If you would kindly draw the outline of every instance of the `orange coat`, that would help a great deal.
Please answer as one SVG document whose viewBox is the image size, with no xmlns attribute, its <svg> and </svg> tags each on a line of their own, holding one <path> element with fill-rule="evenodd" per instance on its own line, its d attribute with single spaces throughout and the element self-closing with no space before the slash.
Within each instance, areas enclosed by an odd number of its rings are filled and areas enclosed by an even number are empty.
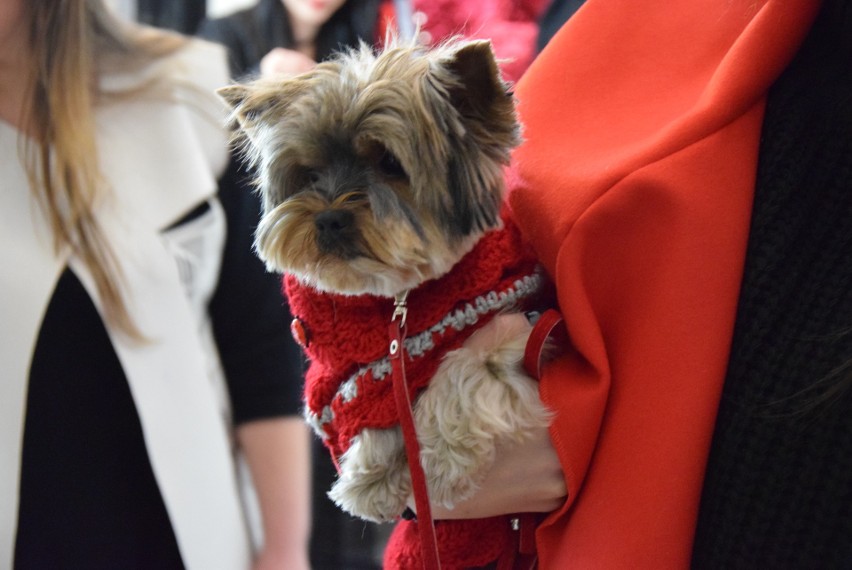
<svg viewBox="0 0 852 570">
<path fill-rule="evenodd" d="M 527 142 L 516 152 L 508 199 L 521 228 L 557 284 L 558 298 L 575 350 L 545 368 L 541 386 L 543 399 L 559 413 L 551 433 L 565 473 L 570 496 L 563 508 L 549 516 L 536 532 L 542 569 L 688 568 L 705 466 L 727 363 L 747 239 L 765 94 L 797 50 L 819 8 L 819 0 L 589 0 L 553 39 L 516 87 Z"/>
</svg>

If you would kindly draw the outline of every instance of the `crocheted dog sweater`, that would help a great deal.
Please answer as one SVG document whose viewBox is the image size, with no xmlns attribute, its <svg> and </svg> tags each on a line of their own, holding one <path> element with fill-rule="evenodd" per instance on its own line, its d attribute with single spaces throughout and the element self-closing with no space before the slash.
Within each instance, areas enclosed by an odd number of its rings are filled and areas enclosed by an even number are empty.
<svg viewBox="0 0 852 570">
<path fill-rule="evenodd" d="M 284 279 L 284 287 L 294 318 L 294 336 L 302 343 L 310 361 L 305 380 L 305 416 L 337 460 L 347 450 L 353 437 L 365 428 L 389 428 L 399 423 L 392 387 L 391 365 L 388 357 L 388 329 L 394 309 L 394 299 L 370 295 L 348 296 L 317 291 L 288 274 Z M 499 313 L 527 308 L 542 292 L 543 278 L 534 255 L 511 220 L 504 216 L 503 228 L 489 232 L 443 277 L 423 283 L 408 294 L 407 335 L 404 341 L 406 374 L 413 401 L 434 374 L 444 354 L 461 346 L 468 337 Z M 511 531 L 507 517 L 473 521 L 437 523 L 437 531 L 442 565 L 446 568 L 459 568 L 483 565 L 495 560 L 507 545 Z M 385 568 L 420 568 L 418 534 L 404 529 L 414 527 L 417 522 L 401 521 L 386 553 Z"/>
</svg>

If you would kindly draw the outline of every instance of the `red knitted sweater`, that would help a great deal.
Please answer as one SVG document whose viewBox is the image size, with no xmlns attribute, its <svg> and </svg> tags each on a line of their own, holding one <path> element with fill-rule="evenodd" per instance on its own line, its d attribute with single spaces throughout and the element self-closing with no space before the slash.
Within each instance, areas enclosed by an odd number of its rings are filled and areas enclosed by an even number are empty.
<svg viewBox="0 0 852 570">
<path fill-rule="evenodd" d="M 304 346 L 310 361 L 305 384 L 306 416 L 336 460 L 347 450 L 353 437 L 364 428 L 389 428 L 399 423 L 393 395 L 388 349 L 388 328 L 394 308 L 393 299 L 369 295 L 349 296 L 320 292 L 287 275 L 283 281 L 295 321 L 304 331 Z M 443 354 L 459 347 L 475 331 L 500 312 L 527 307 L 541 292 L 542 276 L 531 250 L 522 240 L 516 226 L 504 216 L 504 228 L 486 234 L 468 254 L 444 277 L 424 283 L 408 295 L 407 336 L 404 342 L 406 374 L 413 399 L 435 373 Z M 507 517 L 472 521 L 440 521 L 436 527 L 443 568 L 461 568 L 484 565 L 496 559 L 512 537 Z M 385 568 L 421 568 L 416 522 L 400 521 L 385 554 Z"/>
</svg>

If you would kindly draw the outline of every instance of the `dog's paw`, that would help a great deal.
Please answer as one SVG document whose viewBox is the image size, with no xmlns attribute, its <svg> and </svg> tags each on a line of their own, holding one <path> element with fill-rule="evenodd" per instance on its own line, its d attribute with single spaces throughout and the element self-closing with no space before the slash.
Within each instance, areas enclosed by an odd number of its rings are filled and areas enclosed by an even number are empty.
<svg viewBox="0 0 852 570">
<path fill-rule="evenodd" d="M 398 518 L 406 507 L 406 502 L 411 493 L 411 483 L 404 450 L 404 444 L 399 427 L 385 430 L 366 429 L 354 438 L 351 446 L 341 459 L 340 466 L 341 473 L 328 494 L 331 499 L 343 510 L 357 517 L 374 522 L 389 522 Z"/>
<path fill-rule="evenodd" d="M 531 328 L 523 315 L 504 315 L 496 318 L 472 336 L 463 347 L 447 354 L 428 387 L 420 396 L 415 406 L 415 420 L 421 448 L 421 458 L 433 503 L 449 508 L 473 495 L 476 491 L 493 463 L 496 448 L 499 444 L 525 441 L 535 430 L 549 425 L 552 415 L 540 400 L 537 383 L 522 370 L 522 363 L 525 347 Z"/>
</svg>

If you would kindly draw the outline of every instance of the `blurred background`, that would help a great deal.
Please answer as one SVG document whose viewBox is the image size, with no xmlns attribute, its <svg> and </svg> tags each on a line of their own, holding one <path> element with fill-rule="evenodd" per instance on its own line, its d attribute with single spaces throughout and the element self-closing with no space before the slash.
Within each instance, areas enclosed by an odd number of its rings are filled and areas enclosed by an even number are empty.
<svg viewBox="0 0 852 570">
<path fill-rule="evenodd" d="M 191 34 L 195 32 L 199 23 L 205 16 L 212 17 L 221 17 L 256 4 L 257 0 L 108 0 L 111 5 L 120 13 L 126 17 Z"/>
</svg>

